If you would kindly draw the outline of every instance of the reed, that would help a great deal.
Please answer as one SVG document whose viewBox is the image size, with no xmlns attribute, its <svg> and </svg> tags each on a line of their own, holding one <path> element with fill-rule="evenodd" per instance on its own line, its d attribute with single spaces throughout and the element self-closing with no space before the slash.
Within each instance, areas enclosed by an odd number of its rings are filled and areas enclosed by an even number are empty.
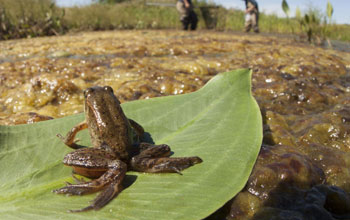
<svg viewBox="0 0 350 220">
<path fill-rule="evenodd" d="M 14 1 L 10 0 L 0 0 L 0 39 L 8 39 L 15 38 L 32 37 L 50 35 L 57 35 L 63 33 L 67 31 L 64 24 L 62 24 L 63 19 L 64 15 L 64 10 L 59 8 L 54 4 L 53 0 L 18 0 Z"/>
</svg>

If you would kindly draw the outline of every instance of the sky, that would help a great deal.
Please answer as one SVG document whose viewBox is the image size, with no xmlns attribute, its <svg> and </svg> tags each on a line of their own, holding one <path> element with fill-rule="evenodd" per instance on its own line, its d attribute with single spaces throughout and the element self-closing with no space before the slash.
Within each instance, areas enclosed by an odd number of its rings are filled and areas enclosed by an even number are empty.
<svg viewBox="0 0 350 220">
<path fill-rule="evenodd" d="M 350 24 L 350 12 L 349 14 L 350 6 L 350 0 L 329 0 L 333 6 L 334 10 L 333 18 L 333 22 L 340 24 Z M 294 15 L 297 6 L 302 12 L 307 10 L 311 6 L 315 7 L 319 9 L 323 12 L 326 12 L 327 0 L 287 0 L 291 11 L 291 15 Z M 258 2 L 260 11 L 269 14 L 275 14 L 281 17 L 285 17 L 284 13 L 281 7 L 282 0 L 255 0 Z M 221 5 L 227 8 L 231 8 L 244 9 L 245 6 L 243 0 L 208 0 L 208 2 L 213 2 L 217 4 Z M 90 4 L 93 0 L 56 0 L 56 2 L 59 6 L 63 6 L 68 7 L 73 5 L 77 5 L 81 6 L 83 5 Z"/>
</svg>

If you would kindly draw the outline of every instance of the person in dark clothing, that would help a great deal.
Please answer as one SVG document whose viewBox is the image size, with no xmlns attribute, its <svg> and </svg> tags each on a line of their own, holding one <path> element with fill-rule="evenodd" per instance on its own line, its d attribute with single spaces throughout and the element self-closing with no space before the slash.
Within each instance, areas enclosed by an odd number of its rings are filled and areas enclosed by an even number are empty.
<svg viewBox="0 0 350 220">
<path fill-rule="evenodd" d="M 252 27 L 255 33 L 259 33 L 258 20 L 259 22 L 259 14 L 258 3 L 254 0 L 243 0 L 245 1 L 246 9 L 245 14 L 246 12 L 245 23 L 245 31 L 248 32 L 249 32 Z"/>
<path fill-rule="evenodd" d="M 180 15 L 180 21 L 182 22 L 183 30 L 188 30 L 189 26 L 191 30 L 195 30 L 197 27 L 198 19 L 196 14 L 193 9 L 193 5 L 191 0 L 178 0 L 176 6 L 178 11 Z"/>
</svg>

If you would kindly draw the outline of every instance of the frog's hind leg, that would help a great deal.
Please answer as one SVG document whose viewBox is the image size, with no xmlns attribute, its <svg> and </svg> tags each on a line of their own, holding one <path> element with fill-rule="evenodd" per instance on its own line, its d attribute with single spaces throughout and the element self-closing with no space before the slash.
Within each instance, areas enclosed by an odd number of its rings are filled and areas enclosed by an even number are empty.
<svg viewBox="0 0 350 220">
<path fill-rule="evenodd" d="M 60 134 L 55 135 L 60 138 L 66 145 L 74 149 L 78 149 L 84 147 L 75 143 L 79 141 L 80 140 L 76 140 L 75 137 L 78 132 L 84 129 L 88 128 L 88 126 L 86 122 L 84 121 L 75 126 L 69 131 L 65 137 L 64 137 Z"/>
<path fill-rule="evenodd" d="M 140 152 L 137 156 L 144 158 L 148 158 L 153 157 L 151 158 L 165 157 L 169 157 L 171 154 L 171 150 L 169 146 L 165 144 L 157 145 L 152 144 L 144 142 L 141 142 L 139 146 Z"/>
<path fill-rule="evenodd" d="M 169 158 L 171 151 L 169 146 L 164 144 L 162 145 L 155 145 L 145 144 L 141 146 L 141 152 L 137 155 L 132 158 L 130 163 L 131 165 L 131 169 L 136 171 L 143 172 L 155 173 L 164 172 L 175 172 L 181 174 L 181 170 L 183 170 L 189 167 L 202 162 L 202 159 L 196 156 L 192 157 L 179 157 Z"/>
<path fill-rule="evenodd" d="M 93 210 L 98 210 L 105 206 L 106 205 L 121 192 L 123 188 L 121 182 L 122 182 L 122 178 L 120 181 L 115 181 L 110 184 L 93 200 L 90 205 L 84 208 L 76 210 L 68 210 L 71 212 L 81 212 L 90 210 L 95 209 Z"/>
<path fill-rule="evenodd" d="M 87 211 L 92 209 L 97 210 L 104 206 L 122 191 L 122 182 L 125 176 L 127 169 L 127 165 L 123 162 L 118 160 L 114 160 L 116 161 L 111 162 L 109 166 L 110 167 L 102 176 L 97 179 L 90 181 L 77 184 L 67 184 L 67 186 L 61 188 L 53 191 L 58 194 L 78 195 L 82 195 L 92 193 L 98 191 L 103 190 L 92 202 L 89 206 L 79 210 L 71 210 L 72 212 L 76 212 Z"/>
<path fill-rule="evenodd" d="M 68 183 L 65 187 L 52 191 L 58 194 L 78 195 L 82 195 L 91 193 L 96 192 L 101 190 L 107 185 L 116 180 L 120 181 L 124 178 L 127 168 L 126 164 L 121 161 L 117 160 L 112 163 L 110 168 L 101 176 L 97 179 L 85 182 L 81 182 L 76 184 L 72 184 Z"/>
</svg>

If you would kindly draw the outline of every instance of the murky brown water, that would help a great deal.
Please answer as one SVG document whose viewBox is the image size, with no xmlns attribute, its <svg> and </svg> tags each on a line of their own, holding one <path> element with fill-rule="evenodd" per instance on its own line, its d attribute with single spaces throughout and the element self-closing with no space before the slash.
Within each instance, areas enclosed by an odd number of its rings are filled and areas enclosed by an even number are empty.
<svg viewBox="0 0 350 220">
<path fill-rule="evenodd" d="M 324 49 L 296 42 L 292 38 L 213 32 L 143 31 L 117 31 L 84 33 L 68 36 L 30 39 L 0 42 L 0 82 L 1 124 L 29 123 L 54 117 L 61 117 L 83 111 L 83 90 L 94 85 L 111 85 L 122 102 L 159 96 L 187 93 L 198 89 L 217 73 L 242 68 L 252 68 L 254 72 L 253 79 L 253 92 L 261 108 L 264 119 L 264 142 L 256 165 L 245 189 L 212 218 L 222 219 L 223 215 L 230 219 L 276 219 L 310 219 L 318 214 L 328 219 L 347 218 L 350 212 L 350 124 L 350 53 Z"/>
</svg>

